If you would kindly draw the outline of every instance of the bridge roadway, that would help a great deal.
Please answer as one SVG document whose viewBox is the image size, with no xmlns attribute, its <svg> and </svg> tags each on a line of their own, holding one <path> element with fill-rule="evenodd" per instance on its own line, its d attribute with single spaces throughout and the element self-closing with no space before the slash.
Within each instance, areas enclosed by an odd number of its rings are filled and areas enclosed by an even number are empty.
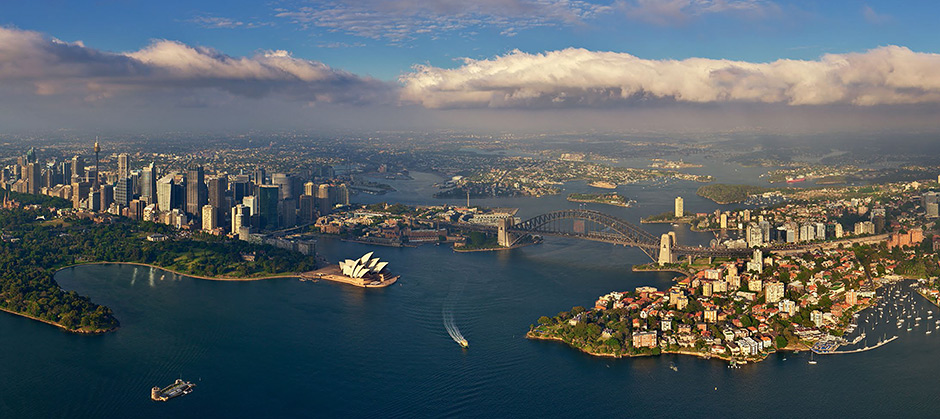
<svg viewBox="0 0 940 419">
<path fill-rule="evenodd" d="M 508 227 L 507 232 L 519 236 L 538 234 L 603 242 L 619 245 L 638 247 L 653 259 L 660 249 L 660 239 L 650 233 L 631 223 L 616 217 L 598 211 L 581 209 L 568 209 L 541 214 Z M 746 256 L 752 253 L 750 249 L 713 248 L 697 246 L 682 246 L 674 245 L 670 247 L 673 254 L 709 257 L 733 257 Z M 603 227 L 603 231 L 576 231 L 572 228 L 560 225 L 560 220 L 578 220 L 594 223 Z M 498 232 L 498 226 L 464 223 L 443 222 L 440 224 L 462 229 L 485 232 Z"/>
</svg>

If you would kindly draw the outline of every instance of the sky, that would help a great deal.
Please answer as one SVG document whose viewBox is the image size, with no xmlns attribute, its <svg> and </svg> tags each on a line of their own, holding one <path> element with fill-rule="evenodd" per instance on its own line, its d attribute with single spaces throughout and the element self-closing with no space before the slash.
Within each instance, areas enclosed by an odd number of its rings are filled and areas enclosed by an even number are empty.
<svg viewBox="0 0 940 419">
<path fill-rule="evenodd" d="M 487 131 L 725 131 L 734 130 L 803 131 L 940 130 L 936 118 L 940 105 L 940 33 L 936 25 L 940 4 L 934 1 L 614 0 L 445 0 L 247 1 L 39 0 L 0 2 L 0 132 L 66 130 L 131 132 L 324 129 L 333 131 L 451 129 Z"/>
</svg>

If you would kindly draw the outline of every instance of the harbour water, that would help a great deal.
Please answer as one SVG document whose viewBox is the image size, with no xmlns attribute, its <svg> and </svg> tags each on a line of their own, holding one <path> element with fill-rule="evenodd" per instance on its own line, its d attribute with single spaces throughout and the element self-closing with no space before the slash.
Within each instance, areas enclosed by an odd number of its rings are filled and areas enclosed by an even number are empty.
<svg viewBox="0 0 940 419">
<path fill-rule="evenodd" d="M 818 365 L 808 365 L 809 353 L 774 355 L 762 363 L 729 370 L 724 362 L 669 355 L 656 358 L 614 359 L 591 357 L 556 342 L 530 341 L 522 337 L 537 317 L 592 303 L 599 294 L 646 285 L 668 287 L 672 273 L 630 273 L 629 265 L 649 260 L 638 249 L 549 237 L 544 243 L 507 252 L 455 253 L 445 246 L 382 248 L 333 240 L 320 240 L 319 251 L 332 261 L 374 250 L 403 279 L 386 289 L 362 289 L 334 283 L 281 279 L 250 282 L 221 282 L 197 280 L 154 269 L 123 265 L 91 265 L 64 270 L 55 277 L 62 286 L 112 307 L 123 326 L 115 333 L 91 337 L 68 334 L 49 326 L 13 315 L 0 315 L 0 417 L 452 417 L 589 416 L 632 417 L 883 416 L 933 417 L 940 403 L 934 384 L 939 373 L 940 334 L 910 333 L 879 349 L 858 354 L 817 356 Z M 150 401 L 150 389 L 181 377 L 198 385 L 194 393 L 162 404 Z M 557 196 L 539 199 L 493 200 L 503 206 L 518 206 L 523 217 L 545 210 L 577 206 Z M 661 189 L 640 200 L 646 214 L 668 210 L 676 191 Z M 443 324 L 447 313 L 471 346 L 465 351 L 456 344 Z M 717 208 L 688 194 L 697 184 L 684 185 L 687 209 L 707 211 Z M 596 207 L 629 218 L 641 215 L 638 209 Z M 709 236 L 681 229 L 686 241 L 707 241 Z M 674 228 L 666 225 L 643 225 L 653 232 Z M 912 300 L 925 311 L 928 303 L 916 295 Z M 401 189 L 398 198 L 408 198 L 409 191 Z"/>
</svg>

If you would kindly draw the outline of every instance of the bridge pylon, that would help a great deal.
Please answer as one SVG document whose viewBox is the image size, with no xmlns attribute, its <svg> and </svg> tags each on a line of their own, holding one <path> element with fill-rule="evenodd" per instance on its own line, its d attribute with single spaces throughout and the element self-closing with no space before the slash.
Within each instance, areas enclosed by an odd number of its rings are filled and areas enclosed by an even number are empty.
<svg viewBox="0 0 940 419">
<path fill-rule="evenodd" d="M 669 233 L 661 235 L 660 242 L 660 246 L 658 258 L 658 264 L 660 265 L 676 263 L 676 255 L 673 253 L 672 248 L 676 243 L 676 236 L 674 232 L 669 232 Z"/>
<path fill-rule="evenodd" d="M 505 217 L 507 218 L 498 219 L 497 222 L 498 232 L 497 236 L 498 240 L 498 245 L 505 247 L 511 247 L 514 241 L 514 235 L 507 230 L 512 226 L 514 219 L 511 217 Z"/>
</svg>

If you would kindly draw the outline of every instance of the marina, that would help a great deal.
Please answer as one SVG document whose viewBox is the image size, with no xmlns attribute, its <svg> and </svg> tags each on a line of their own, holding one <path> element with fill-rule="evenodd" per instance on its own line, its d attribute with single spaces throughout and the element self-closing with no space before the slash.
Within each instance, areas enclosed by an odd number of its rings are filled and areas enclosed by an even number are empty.
<svg viewBox="0 0 940 419">
<path fill-rule="evenodd" d="M 917 283 L 912 280 L 886 280 L 878 290 L 877 305 L 854 314 L 852 322 L 845 330 L 844 336 L 838 337 L 830 335 L 816 342 L 810 350 L 815 354 L 829 355 L 859 353 L 879 348 L 900 338 L 902 333 L 912 333 L 923 330 L 925 336 L 940 328 L 940 321 L 928 323 L 922 327 L 920 322 L 923 318 L 932 319 L 933 311 L 925 309 L 921 306 L 925 299 L 916 292 Z M 877 342 L 872 345 L 867 344 L 870 336 L 878 336 Z"/>
</svg>

